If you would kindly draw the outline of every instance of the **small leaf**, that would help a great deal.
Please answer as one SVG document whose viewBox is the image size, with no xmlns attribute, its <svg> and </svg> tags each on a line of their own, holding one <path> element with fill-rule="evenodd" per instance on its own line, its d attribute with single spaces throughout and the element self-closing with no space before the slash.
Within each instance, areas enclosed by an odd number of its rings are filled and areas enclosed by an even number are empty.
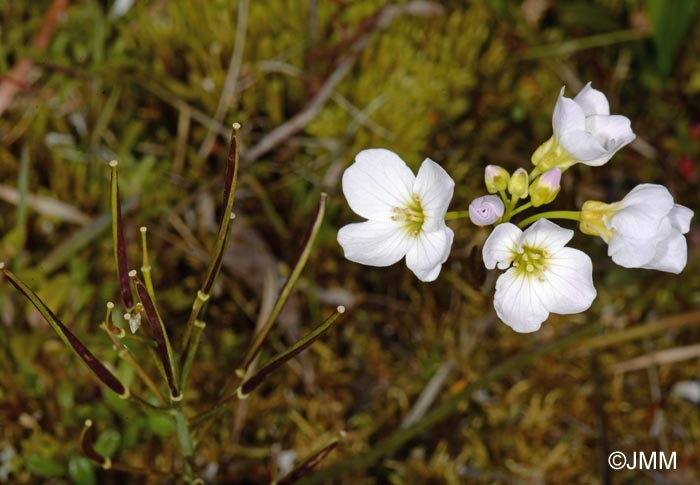
<svg viewBox="0 0 700 485">
<path fill-rule="evenodd" d="M 121 441 L 121 435 L 118 431 L 111 429 L 107 429 L 101 433 L 95 442 L 94 447 L 99 454 L 105 457 L 112 457 L 119 448 Z"/>
<path fill-rule="evenodd" d="M 147 418 L 146 425 L 147 429 L 162 438 L 170 437 L 175 431 L 175 424 L 173 420 L 169 415 L 158 413 L 150 413 Z"/>
<path fill-rule="evenodd" d="M 54 459 L 36 454 L 31 454 L 26 461 L 27 469 L 34 474 L 43 477 L 62 477 L 65 473 L 65 467 L 58 461 Z"/>
<path fill-rule="evenodd" d="M 68 473 L 72 482 L 77 485 L 93 485 L 97 483 L 97 479 L 93 463 L 87 458 L 80 456 L 73 456 L 68 463 Z"/>
</svg>

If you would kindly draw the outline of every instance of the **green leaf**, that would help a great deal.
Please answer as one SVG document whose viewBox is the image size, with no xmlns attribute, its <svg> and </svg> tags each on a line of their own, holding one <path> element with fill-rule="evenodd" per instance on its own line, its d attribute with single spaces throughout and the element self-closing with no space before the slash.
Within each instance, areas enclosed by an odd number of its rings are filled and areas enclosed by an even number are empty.
<svg viewBox="0 0 700 485">
<path fill-rule="evenodd" d="M 65 468 L 60 462 L 51 458 L 42 456 L 37 454 L 31 454 L 26 461 L 27 468 L 29 471 L 38 476 L 45 477 L 62 477 L 65 473 Z"/>
<path fill-rule="evenodd" d="M 164 438 L 172 435 L 176 429 L 173 418 L 165 414 L 153 413 L 148 415 L 147 420 L 147 428 L 159 437 Z"/>
<path fill-rule="evenodd" d="M 115 454 L 119 447 L 121 442 L 121 434 L 115 430 L 109 429 L 101 432 L 94 445 L 95 450 L 102 456 L 111 458 Z"/>
<path fill-rule="evenodd" d="M 653 27 L 653 40 L 656 51 L 657 65 L 665 76 L 670 75 L 675 63 L 676 55 L 688 33 L 698 4 L 698 0 L 648 0 L 648 13 Z"/>
<path fill-rule="evenodd" d="M 72 482 L 77 485 L 93 485 L 97 483 L 97 479 L 93 462 L 86 458 L 81 456 L 74 456 L 69 460 L 68 467 L 68 473 Z"/>
</svg>

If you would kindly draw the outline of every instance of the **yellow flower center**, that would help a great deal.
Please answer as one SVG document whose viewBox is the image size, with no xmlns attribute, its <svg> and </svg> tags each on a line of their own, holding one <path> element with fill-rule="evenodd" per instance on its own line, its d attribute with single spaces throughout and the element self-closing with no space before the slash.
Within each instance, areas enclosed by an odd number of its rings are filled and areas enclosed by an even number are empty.
<svg viewBox="0 0 700 485">
<path fill-rule="evenodd" d="M 403 222 L 405 228 L 412 237 L 416 237 L 420 234 L 425 218 L 420 198 L 417 194 L 412 194 L 411 199 L 405 207 L 394 207 L 391 220 Z"/>
<path fill-rule="evenodd" d="M 517 276 L 535 277 L 544 282 L 544 273 L 547 269 L 549 253 L 539 248 L 523 245 L 520 252 L 514 253 L 512 264 L 516 271 Z"/>
</svg>

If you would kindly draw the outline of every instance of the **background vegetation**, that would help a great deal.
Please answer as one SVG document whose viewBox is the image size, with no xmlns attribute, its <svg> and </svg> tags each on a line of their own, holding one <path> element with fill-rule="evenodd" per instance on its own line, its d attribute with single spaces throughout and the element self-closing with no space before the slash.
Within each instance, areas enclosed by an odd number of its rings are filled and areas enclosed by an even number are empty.
<svg viewBox="0 0 700 485">
<path fill-rule="evenodd" d="M 700 287 L 697 224 L 690 229 L 688 266 L 680 276 L 614 266 L 602 242 L 578 233 L 572 244 L 593 256 L 598 297 L 588 313 L 563 317 L 553 315 L 538 334 L 518 335 L 497 320 L 492 309 L 493 277 L 485 274 L 478 251 L 488 233 L 461 220 L 451 224 L 456 234 L 452 254 L 437 282 L 423 285 L 401 264 L 382 270 L 346 262 L 335 239 L 338 227 L 356 220 L 342 197 L 339 178 L 361 148 L 386 147 L 399 153 L 415 170 L 426 156 L 442 164 L 457 182 L 452 210 L 462 210 L 481 193 L 484 165 L 528 166 L 531 152 L 551 135 L 551 111 L 562 84 L 571 96 L 588 81 L 608 95 L 614 111 L 629 116 L 639 139 L 601 168 L 576 167 L 568 172 L 556 208 L 573 209 L 587 199 L 618 200 L 637 183 L 654 182 L 668 186 L 678 202 L 700 211 L 700 54 L 697 1 L 623 0 L 571 1 L 526 0 L 417 2 L 281 0 L 182 2 L 137 2 L 124 12 L 113 1 L 0 1 L 0 259 L 32 285 L 69 327 L 128 383 L 135 379 L 98 328 L 107 301 L 117 301 L 118 289 L 109 230 L 109 160 L 118 158 L 132 260 L 138 259 L 138 226 L 149 226 L 154 282 L 169 332 L 180 336 L 216 235 L 230 123 L 241 122 L 244 148 L 230 251 L 209 308 L 208 322 L 185 403 L 192 415 L 205 409 L 243 357 L 265 294 L 274 293 L 293 262 L 322 190 L 330 194 L 326 218 L 310 261 L 263 354 L 268 355 L 287 346 L 342 303 L 349 311 L 330 333 L 211 427 L 198 452 L 198 474 L 218 483 L 263 483 L 283 473 L 290 459 L 308 456 L 343 430 L 348 433 L 320 467 L 331 467 L 377 446 L 382 438 L 458 393 L 510 357 L 592 324 L 593 330 L 562 352 L 547 352 L 469 394 L 451 414 L 392 451 L 351 469 L 334 468 L 339 483 L 620 482 L 647 477 L 665 483 L 700 482 L 700 416 L 697 402 L 679 397 L 678 384 L 696 380 L 700 371 Z M 129 406 L 100 385 L 6 280 L 0 282 L 0 481 L 72 483 L 167 481 L 167 473 L 181 466 L 171 420 Z M 677 470 L 665 472 L 611 471 L 606 456 L 612 450 L 677 452 Z M 95 421 L 98 450 L 124 463 L 153 470 L 149 477 L 102 472 L 83 457 L 78 440 L 85 418 Z M 413 405 L 434 387 L 425 409 Z"/>
</svg>

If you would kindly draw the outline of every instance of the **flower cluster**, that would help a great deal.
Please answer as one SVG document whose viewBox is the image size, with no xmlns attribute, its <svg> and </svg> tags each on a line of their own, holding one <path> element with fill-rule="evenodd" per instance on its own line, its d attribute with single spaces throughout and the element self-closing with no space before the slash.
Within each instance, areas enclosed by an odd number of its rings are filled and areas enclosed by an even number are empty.
<svg viewBox="0 0 700 485">
<path fill-rule="evenodd" d="M 467 211 L 447 213 L 455 183 L 442 168 L 430 159 L 425 159 L 416 177 L 396 154 L 382 148 L 361 151 L 343 176 L 343 191 L 352 210 L 368 221 L 345 226 L 338 232 L 338 240 L 349 260 L 372 266 L 388 266 L 405 257 L 407 265 L 421 281 L 435 281 L 450 251 L 454 234 L 444 221 L 468 216 L 476 226 L 496 225 L 483 246 L 483 260 L 487 268 L 504 270 L 495 283 L 494 307 L 499 318 L 517 332 L 536 332 L 551 313 L 570 314 L 588 310 L 595 298 L 591 258 L 580 250 L 567 247 L 575 231 L 560 227 L 549 219 L 568 219 L 578 221 L 581 233 L 600 237 L 608 246 L 608 254 L 616 264 L 629 268 L 644 268 L 680 274 L 687 262 L 687 244 L 684 236 L 689 230 L 693 211 L 675 202 L 666 187 L 653 184 L 640 184 L 619 202 L 586 201 L 580 211 L 553 211 L 534 214 L 514 224 L 512 218 L 524 211 L 551 203 L 560 192 L 562 173 L 578 163 L 596 167 L 607 163 L 617 151 L 635 139 L 630 120 L 623 115 L 611 115 L 607 97 L 588 83 L 573 99 L 565 97 L 563 87 L 554 108 L 552 119 L 553 136 L 536 149 L 531 158 L 534 167 L 529 171 L 520 167 L 511 173 L 496 164 L 485 167 L 484 182 L 488 193 L 473 200 Z"/>
</svg>

